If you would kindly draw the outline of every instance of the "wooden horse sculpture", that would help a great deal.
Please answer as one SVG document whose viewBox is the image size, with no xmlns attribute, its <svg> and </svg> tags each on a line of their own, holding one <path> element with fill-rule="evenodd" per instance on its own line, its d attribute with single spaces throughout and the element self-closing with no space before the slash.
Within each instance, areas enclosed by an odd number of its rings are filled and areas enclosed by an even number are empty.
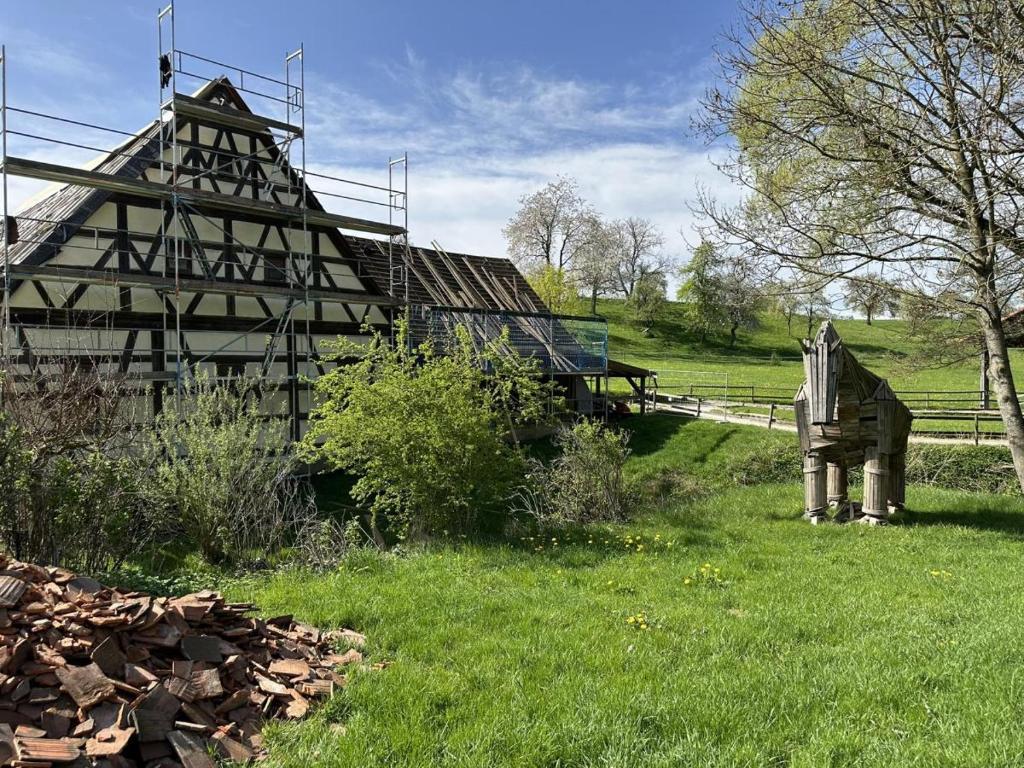
<svg viewBox="0 0 1024 768">
<path fill-rule="evenodd" d="M 864 368 L 844 346 L 832 323 L 825 321 L 813 342 L 802 342 L 805 379 L 794 400 L 796 419 L 804 461 L 805 495 L 805 517 L 815 523 L 825 520 L 828 507 L 835 509 L 837 521 L 857 519 L 874 524 L 885 523 L 891 511 L 902 508 L 905 500 L 905 455 L 912 417 L 908 408 L 898 400 L 886 381 Z M 848 469 L 855 464 L 864 464 L 864 492 L 862 505 L 856 505 L 848 499 Z"/>
</svg>

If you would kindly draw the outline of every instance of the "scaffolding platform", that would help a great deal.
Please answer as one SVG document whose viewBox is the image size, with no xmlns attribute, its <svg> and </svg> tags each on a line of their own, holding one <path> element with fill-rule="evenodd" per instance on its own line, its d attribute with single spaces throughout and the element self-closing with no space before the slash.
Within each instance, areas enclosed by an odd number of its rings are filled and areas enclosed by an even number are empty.
<svg viewBox="0 0 1024 768">
<path fill-rule="evenodd" d="M 10 272 L 12 276 L 28 279 L 48 279 L 54 281 L 81 284 L 99 284 L 127 288 L 145 288 L 172 292 L 176 289 L 187 292 L 245 296 L 268 296 L 301 300 L 305 298 L 323 303 L 392 305 L 400 303 L 389 296 L 350 291 L 309 289 L 305 290 L 261 282 L 251 282 L 187 278 L 174 278 L 129 271 L 105 270 L 66 266 L 28 265 L 11 265 Z"/>
<path fill-rule="evenodd" d="M 162 110 L 171 111 L 178 115 L 255 133 L 267 130 L 278 130 L 296 137 L 302 137 L 305 131 L 302 127 L 271 118 L 242 111 L 230 106 L 211 103 L 183 94 L 175 94 L 173 98 L 163 103 Z"/>
<path fill-rule="evenodd" d="M 16 157 L 8 156 L 3 164 L 6 173 L 27 178 L 77 185 L 167 202 L 175 200 L 200 210 L 227 212 L 270 219 L 284 223 L 331 227 L 391 236 L 403 234 L 404 229 L 398 226 L 306 208 L 224 194 L 207 190 L 193 189 L 130 177 Z"/>
</svg>

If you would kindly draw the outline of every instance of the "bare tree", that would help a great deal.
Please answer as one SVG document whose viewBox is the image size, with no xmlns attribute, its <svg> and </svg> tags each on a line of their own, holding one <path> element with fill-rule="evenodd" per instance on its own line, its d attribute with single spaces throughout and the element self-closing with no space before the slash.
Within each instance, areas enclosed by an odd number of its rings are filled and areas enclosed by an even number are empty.
<svg viewBox="0 0 1024 768">
<path fill-rule="evenodd" d="M 571 267 L 577 254 L 587 243 L 589 223 L 596 214 L 591 206 L 580 196 L 577 180 L 560 175 L 556 181 L 549 183 L 539 191 L 522 197 L 519 201 L 520 207 L 503 230 L 510 256 L 517 265 L 524 268 L 534 268 L 539 265 L 549 266 L 562 271 Z"/>
<path fill-rule="evenodd" d="M 721 168 L 750 192 L 739 209 L 724 210 L 703 194 L 701 207 L 724 237 L 765 268 L 794 267 L 832 280 L 884 267 L 902 289 L 923 296 L 942 294 L 956 280 L 970 286 L 962 301 L 976 313 L 989 355 L 989 369 L 1017 473 L 1024 487 L 1024 418 L 1010 366 L 1002 317 L 1024 278 L 1024 211 L 1020 204 L 1024 181 L 1024 9 L 1017 0 L 854 0 L 820 3 L 801 0 L 751 0 L 743 29 L 731 35 L 720 53 L 723 80 L 707 94 L 699 124 L 710 139 L 733 133 L 732 155 Z"/>
<path fill-rule="evenodd" d="M 666 274 L 671 266 L 670 261 L 662 252 L 664 245 L 664 238 L 658 227 L 648 219 L 635 217 L 612 221 L 611 228 L 614 234 L 613 243 L 615 250 L 615 276 L 618 288 L 627 298 L 631 295 L 637 282 L 649 274 Z"/>
</svg>

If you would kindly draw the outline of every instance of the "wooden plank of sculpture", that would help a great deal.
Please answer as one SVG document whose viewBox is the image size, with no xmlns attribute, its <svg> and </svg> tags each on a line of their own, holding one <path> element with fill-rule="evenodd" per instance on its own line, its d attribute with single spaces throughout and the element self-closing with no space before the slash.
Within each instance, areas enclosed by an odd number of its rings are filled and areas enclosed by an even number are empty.
<svg viewBox="0 0 1024 768">
<path fill-rule="evenodd" d="M 905 509 L 906 477 L 906 457 L 905 452 L 901 451 L 890 456 L 890 478 L 891 488 L 889 494 L 889 509 L 891 513 Z"/>
<path fill-rule="evenodd" d="M 836 511 L 835 518 L 837 522 L 845 522 L 853 518 L 853 508 L 848 497 L 848 470 L 846 464 L 841 462 L 829 462 L 827 468 L 827 496 L 828 506 Z"/>
<path fill-rule="evenodd" d="M 805 510 L 804 517 L 813 524 L 817 524 L 826 520 L 827 500 L 826 475 L 826 466 L 823 457 L 817 453 L 810 453 L 805 456 L 804 463 L 805 495 Z"/>
<path fill-rule="evenodd" d="M 877 447 L 868 447 L 865 452 L 864 475 L 864 491 L 863 516 L 859 521 L 870 524 L 877 525 L 886 523 L 888 516 L 888 499 L 890 488 L 889 458 L 887 454 L 881 453 Z"/>
</svg>

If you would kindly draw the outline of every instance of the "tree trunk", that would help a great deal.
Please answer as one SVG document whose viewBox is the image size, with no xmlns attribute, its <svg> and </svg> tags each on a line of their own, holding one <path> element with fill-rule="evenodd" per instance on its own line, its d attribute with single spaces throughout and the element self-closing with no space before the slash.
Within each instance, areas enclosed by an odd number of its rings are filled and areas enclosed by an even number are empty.
<svg viewBox="0 0 1024 768">
<path fill-rule="evenodd" d="M 870 309 L 869 308 L 866 312 L 866 324 L 869 326 L 873 325 L 872 324 L 872 314 Z"/>
<path fill-rule="evenodd" d="M 978 310 L 989 356 L 988 370 L 990 382 L 995 393 L 1001 417 L 1004 425 L 1015 470 L 1022 489 L 1024 489 L 1024 417 L 1011 370 L 1000 308 L 992 287 L 986 285 L 985 308 Z"/>
<path fill-rule="evenodd" d="M 793 314 L 786 314 L 787 329 L 787 333 L 791 338 L 792 334 L 792 322 Z"/>
<path fill-rule="evenodd" d="M 598 290 L 596 286 L 593 286 L 591 293 L 591 314 L 597 316 L 597 304 Z"/>
<path fill-rule="evenodd" d="M 807 339 L 813 340 L 814 336 L 812 335 L 813 327 L 813 319 L 814 321 L 813 313 L 808 313 L 807 318 Z"/>
<path fill-rule="evenodd" d="M 730 348 L 734 348 L 736 340 L 738 327 L 738 323 L 734 322 L 731 326 L 730 331 Z"/>
</svg>

